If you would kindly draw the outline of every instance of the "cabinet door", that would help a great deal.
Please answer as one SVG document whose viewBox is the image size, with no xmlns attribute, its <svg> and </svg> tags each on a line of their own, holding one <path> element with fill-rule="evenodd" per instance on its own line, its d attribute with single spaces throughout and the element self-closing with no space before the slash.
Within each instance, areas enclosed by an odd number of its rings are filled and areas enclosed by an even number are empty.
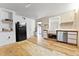
<svg viewBox="0 0 79 59">
<path fill-rule="evenodd" d="M 1 31 L 0 36 L 0 46 L 6 45 L 8 40 L 8 34 L 3 32 L 3 34 Z"/>
<path fill-rule="evenodd" d="M 64 42 L 63 41 L 63 32 L 58 32 L 57 36 L 57 40 L 60 41 Z"/>
<path fill-rule="evenodd" d="M 2 15 L 2 19 L 13 19 L 13 11 L 11 11 L 7 9 L 1 9 L 2 13 L 1 17 Z"/>
<path fill-rule="evenodd" d="M 5 19 L 9 19 L 8 14 L 8 12 L 3 11 L 2 14 L 2 18 Z"/>
<path fill-rule="evenodd" d="M 14 33 L 6 32 L 1 32 L 0 35 L 0 46 L 3 46 L 9 44 L 16 42 L 15 41 L 13 34 Z"/>
<path fill-rule="evenodd" d="M 15 43 L 17 41 L 14 39 L 14 35 L 13 32 L 9 32 L 11 33 L 8 33 L 8 39 L 7 44 Z"/>
<path fill-rule="evenodd" d="M 70 22 L 74 21 L 74 13 L 75 15 L 74 11 L 73 9 L 73 11 L 69 11 L 62 14 L 61 17 L 61 23 Z"/>
</svg>

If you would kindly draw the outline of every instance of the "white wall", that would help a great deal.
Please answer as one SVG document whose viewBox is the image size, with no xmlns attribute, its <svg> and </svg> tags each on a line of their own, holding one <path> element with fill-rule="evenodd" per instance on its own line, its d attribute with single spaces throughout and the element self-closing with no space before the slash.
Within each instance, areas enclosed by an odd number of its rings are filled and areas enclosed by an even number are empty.
<svg viewBox="0 0 79 59">
<path fill-rule="evenodd" d="M 26 18 L 27 26 L 27 38 L 29 38 L 33 36 L 34 36 L 35 28 L 35 20 L 33 19 Z"/>
<path fill-rule="evenodd" d="M 33 36 L 34 36 L 35 26 L 35 21 L 36 20 L 25 17 L 25 21 L 22 16 L 16 15 L 13 17 L 15 18 L 14 21 L 16 23 L 18 21 L 22 23 L 23 22 L 27 23 L 26 24 L 26 26 L 27 30 L 26 28 L 27 32 L 27 39 Z M 14 26 L 14 28 L 15 28 L 15 27 Z M 15 33 L 16 33 L 16 32 L 15 31 Z"/>
<path fill-rule="evenodd" d="M 10 10 L 6 9 L 0 9 L 0 46 L 6 45 L 9 44 L 17 42 L 16 41 L 16 31 L 15 26 L 16 22 L 20 21 L 18 22 L 23 23 L 25 22 L 27 26 L 27 38 L 29 38 L 33 36 L 34 36 L 35 26 L 35 21 L 36 20 L 25 17 L 25 20 L 23 16 L 20 16 L 15 13 L 17 12 L 11 11 L 12 13 L 13 16 L 12 17 L 13 23 L 12 28 L 13 26 L 13 31 L 9 32 L 3 31 L 2 30 L 3 27 L 8 29 L 9 28 L 9 24 L 5 24 L 1 21 L 4 19 L 8 18 L 8 13 L 7 13 L 2 10 L 5 10 L 10 11 Z M 10 38 L 9 39 L 9 37 L 10 37 Z"/>
<path fill-rule="evenodd" d="M 16 22 L 20 21 L 18 22 L 22 23 L 25 22 L 27 26 L 27 30 L 26 28 L 27 32 L 27 38 L 29 38 L 33 36 L 34 36 L 35 26 L 35 21 L 36 20 L 25 17 L 25 20 L 23 16 L 20 16 L 15 13 L 17 12 L 12 11 L 13 13 L 13 17 L 12 15 L 13 19 L 12 17 L 13 21 L 13 31 L 9 32 L 3 32 L 2 29 L 3 27 L 8 28 L 9 28 L 9 25 L 7 24 L 3 24 L 2 21 L 3 19 L 8 18 L 8 14 L 3 11 L 2 13 L 2 10 L 4 9 L 0 9 L 0 17 L 1 15 L 0 20 L 0 46 L 7 45 L 5 44 L 15 43 L 16 41 L 16 31 L 15 26 Z M 4 10 L 6 10 L 5 8 Z M 8 11 L 9 11 L 9 10 L 8 9 Z M 9 39 L 9 37 L 10 37 L 10 38 Z"/>
<path fill-rule="evenodd" d="M 48 30 L 49 22 L 49 21 L 48 17 L 44 17 L 36 20 L 38 22 L 42 22 L 42 29 L 44 30 Z"/>
</svg>

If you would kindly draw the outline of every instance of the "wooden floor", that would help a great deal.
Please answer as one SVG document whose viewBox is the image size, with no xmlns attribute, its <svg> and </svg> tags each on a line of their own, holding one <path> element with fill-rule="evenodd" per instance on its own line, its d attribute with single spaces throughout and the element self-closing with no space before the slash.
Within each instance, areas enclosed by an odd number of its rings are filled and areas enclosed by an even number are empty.
<svg viewBox="0 0 79 59">
<path fill-rule="evenodd" d="M 0 55 L 3 56 L 67 56 L 65 55 L 78 56 L 79 54 L 79 48 L 77 46 L 65 44 L 63 43 L 57 42 L 53 39 L 47 39 L 39 38 L 39 39 L 35 37 L 33 37 L 27 40 L 23 41 L 8 45 L 0 47 Z"/>
<path fill-rule="evenodd" d="M 71 45 L 59 42 L 56 41 L 56 39 L 48 39 L 50 38 L 46 39 L 41 39 L 39 43 L 38 40 L 34 37 L 29 40 L 30 41 L 41 46 L 50 50 L 51 51 L 55 51 L 60 52 L 66 55 L 73 56 L 79 56 L 79 47 L 75 46 L 76 45 Z"/>
</svg>

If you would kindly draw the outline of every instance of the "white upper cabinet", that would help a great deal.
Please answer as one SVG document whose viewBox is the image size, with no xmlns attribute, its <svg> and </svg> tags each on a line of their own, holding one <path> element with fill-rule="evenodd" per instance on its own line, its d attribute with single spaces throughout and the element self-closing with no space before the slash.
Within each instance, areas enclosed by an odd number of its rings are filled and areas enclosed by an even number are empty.
<svg viewBox="0 0 79 59">
<path fill-rule="evenodd" d="M 75 18 L 75 11 L 73 10 L 71 11 L 69 11 L 64 13 L 60 15 L 61 17 L 61 23 L 73 22 Z"/>
<path fill-rule="evenodd" d="M 1 19 L 0 17 L 1 21 L 3 19 L 13 19 L 13 16 L 15 12 L 11 10 L 3 8 L 0 8 L 0 13 Z"/>
<path fill-rule="evenodd" d="M 4 30 L 2 29 L 7 30 L 14 30 L 12 29 L 13 27 L 13 17 L 15 13 L 15 12 L 11 10 L 3 8 L 0 8 L 0 31 Z"/>
</svg>

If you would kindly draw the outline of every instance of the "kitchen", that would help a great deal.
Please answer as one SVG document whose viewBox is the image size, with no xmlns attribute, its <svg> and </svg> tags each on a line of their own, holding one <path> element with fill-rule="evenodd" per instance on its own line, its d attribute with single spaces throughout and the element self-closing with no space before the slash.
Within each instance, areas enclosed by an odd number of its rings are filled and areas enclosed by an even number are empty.
<svg viewBox="0 0 79 59">
<path fill-rule="evenodd" d="M 44 3 L 38 4 L 40 3 L 36 4 L 29 3 L 21 4 L 22 3 L 18 4 L 19 3 L 11 4 L 8 3 L 8 4 L 3 3 L 5 4 L 0 4 L 0 7 L 4 7 L 5 8 L 0 8 L 0 40 L 1 52 L 0 50 L 1 54 L 0 55 L 7 55 L 7 54 L 8 53 L 9 53 L 8 55 L 35 55 L 35 56 L 40 55 L 79 55 L 78 51 L 79 41 L 79 35 L 78 37 L 79 31 L 78 29 L 79 25 L 78 27 L 79 17 L 79 9 L 70 8 L 70 10 L 68 6 L 73 4 L 67 4 L 67 5 L 62 3 L 60 4 L 56 4 L 50 3 L 49 5 L 49 3 L 44 5 Z M 59 13 L 57 9 L 56 10 L 58 13 L 55 15 L 54 13 L 56 12 L 52 11 L 53 9 L 53 7 L 51 9 L 51 6 L 59 7 L 60 8 Z M 37 18 L 33 19 L 35 18 L 32 18 L 37 16 L 36 14 L 34 15 L 30 12 L 33 12 L 32 9 L 32 8 L 36 8 L 37 9 L 33 9 L 35 13 L 38 9 L 39 14 L 38 14 L 39 16 L 37 20 Z M 42 14 L 45 10 L 46 13 L 44 14 Z M 25 12 L 25 14 L 27 16 L 22 16 L 20 15 L 24 15 Z M 68 7 L 66 11 L 65 7 Z M 75 51 L 75 53 L 72 53 L 72 51 Z M 24 8 L 25 6 L 25 10 L 21 8 Z M 26 6 L 30 5 L 29 6 L 29 7 Z M 19 10 L 20 14 L 18 12 Z M 48 16 L 46 14 L 47 12 Z M 41 38 L 39 36 L 40 34 Z M 12 50 L 13 48 L 14 50 L 14 51 Z M 60 50 L 64 49 L 63 50 L 63 51 Z M 6 53 L 3 53 L 5 51 Z M 10 52 L 11 50 L 12 54 Z M 15 52 L 16 50 L 17 54 Z M 34 52 L 37 51 L 37 53 Z M 31 13 L 30 15 L 28 14 Z M 38 36 L 36 35 L 39 34 Z M 10 4 L 11 6 L 9 6 Z M 12 5 L 13 7 L 11 7 Z M 14 7 L 14 9 L 12 8 Z M 17 7 L 17 11 L 16 9 Z M 26 11 L 24 12 L 22 11 Z M 45 7 L 46 6 L 48 7 Z M 63 10 L 65 11 L 62 11 Z M 41 12 L 41 15 L 40 13 Z M 8 51 L 7 50 L 8 48 Z"/>
</svg>

